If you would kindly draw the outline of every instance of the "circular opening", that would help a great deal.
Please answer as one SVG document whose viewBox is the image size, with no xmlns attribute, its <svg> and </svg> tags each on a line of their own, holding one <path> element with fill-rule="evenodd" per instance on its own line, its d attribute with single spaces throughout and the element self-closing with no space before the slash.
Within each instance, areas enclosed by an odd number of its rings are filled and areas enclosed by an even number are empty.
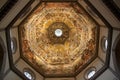
<svg viewBox="0 0 120 80">
<path fill-rule="evenodd" d="M 87 76 L 88 80 L 89 79 L 96 73 L 93 69 L 93 71 L 90 71 Z"/>
<path fill-rule="evenodd" d="M 57 37 L 61 37 L 63 33 L 61 29 L 57 29 L 55 30 L 55 34 Z"/>
<path fill-rule="evenodd" d="M 24 75 L 30 80 L 35 80 L 35 76 L 33 72 L 28 68 L 25 68 L 23 72 Z"/>
<path fill-rule="evenodd" d="M 105 39 L 105 46 L 104 44 L 105 48 L 106 49 L 107 49 L 108 43 L 107 39 L 106 41 Z"/>
<path fill-rule="evenodd" d="M 12 53 L 15 53 L 17 48 L 16 49 L 17 45 L 17 42 L 15 38 L 12 38 L 11 41 L 11 47 Z"/>
<path fill-rule="evenodd" d="M 90 68 L 86 71 L 85 76 L 85 77 L 87 80 L 94 76 L 96 72 L 96 70 L 93 66 L 92 68 Z"/>
<path fill-rule="evenodd" d="M 108 45 L 108 41 L 106 37 L 103 37 L 101 43 L 102 43 L 101 46 L 103 51 L 106 52 L 107 50 Z"/>
<path fill-rule="evenodd" d="M 28 79 L 32 80 L 32 75 L 28 72 L 24 72 L 24 74 Z"/>
</svg>

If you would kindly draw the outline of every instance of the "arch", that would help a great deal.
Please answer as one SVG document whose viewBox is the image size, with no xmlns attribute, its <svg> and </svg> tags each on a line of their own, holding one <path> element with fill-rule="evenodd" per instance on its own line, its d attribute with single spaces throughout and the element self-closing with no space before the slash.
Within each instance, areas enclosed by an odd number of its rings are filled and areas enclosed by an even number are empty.
<svg viewBox="0 0 120 80">
<path fill-rule="evenodd" d="M 3 58 L 4 54 L 2 53 L 4 53 L 1 43 L 0 45 L 0 71 L 2 68 Z"/>
<path fill-rule="evenodd" d="M 5 59 L 6 55 L 6 50 L 4 42 L 2 38 L 0 36 L 0 79 L 4 78 L 3 77 L 3 73 L 5 68 L 6 57 Z"/>
<path fill-rule="evenodd" d="M 114 40 L 113 49 L 113 56 L 114 66 L 117 73 L 120 73 L 120 33 L 116 38 L 115 42 Z"/>
</svg>

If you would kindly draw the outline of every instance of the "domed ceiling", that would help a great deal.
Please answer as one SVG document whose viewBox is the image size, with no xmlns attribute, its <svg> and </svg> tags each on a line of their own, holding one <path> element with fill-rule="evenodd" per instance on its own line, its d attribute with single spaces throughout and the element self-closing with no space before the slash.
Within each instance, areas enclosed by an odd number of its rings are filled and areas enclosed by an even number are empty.
<svg viewBox="0 0 120 80">
<path fill-rule="evenodd" d="M 19 31 L 20 35 L 19 34 L 21 46 L 21 54 L 25 60 L 29 62 L 31 66 L 37 70 L 40 73 L 45 76 L 64 76 L 64 75 L 68 76 L 72 76 L 79 72 L 79 70 L 86 66 L 83 65 L 88 65 L 87 63 L 91 61 L 95 56 L 97 54 L 96 50 L 97 30 L 97 25 L 91 17 L 79 6 L 77 6 L 77 4 L 73 2 L 47 2 L 43 2 L 31 13 L 19 27 Z"/>
</svg>

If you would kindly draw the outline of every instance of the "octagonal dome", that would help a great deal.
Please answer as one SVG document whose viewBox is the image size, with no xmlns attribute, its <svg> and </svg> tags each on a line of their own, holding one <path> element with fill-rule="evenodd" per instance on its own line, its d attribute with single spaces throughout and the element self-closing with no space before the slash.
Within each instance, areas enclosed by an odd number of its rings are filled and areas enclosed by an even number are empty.
<svg viewBox="0 0 120 80">
<path fill-rule="evenodd" d="M 79 70 L 87 64 L 92 59 L 93 59 L 96 53 L 97 31 L 97 25 L 94 21 L 84 10 L 84 9 L 79 6 L 78 7 L 76 3 L 64 2 L 54 2 L 56 3 L 50 2 L 43 2 L 31 13 L 19 27 L 19 34 L 21 46 L 21 54 L 24 60 L 30 63 L 31 66 L 40 73 L 45 76 L 68 76 L 72 76 L 79 72 Z"/>
</svg>

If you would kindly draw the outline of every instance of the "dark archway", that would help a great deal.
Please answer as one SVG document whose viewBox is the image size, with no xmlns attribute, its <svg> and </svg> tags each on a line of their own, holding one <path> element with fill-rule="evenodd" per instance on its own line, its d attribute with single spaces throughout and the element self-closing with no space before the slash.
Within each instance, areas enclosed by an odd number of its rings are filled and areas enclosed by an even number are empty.
<svg viewBox="0 0 120 80">
<path fill-rule="evenodd" d="M 3 80 L 3 73 L 5 68 L 6 56 L 6 50 L 3 39 L 0 37 L 0 79 Z"/>
<path fill-rule="evenodd" d="M 0 43 L 0 70 L 1 72 L 3 62 L 4 52 L 2 45 Z"/>
<path fill-rule="evenodd" d="M 113 62 L 115 69 L 118 74 L 120 74 L 120 34 L 119 34 L 114 41 L 113 48 L 113 56 L 112 54 L 113 58 Z"/>
<path fill-rule="evenodd" d="M 120 38 L 117 43 L 115 48 L 115 52 L 116 56 L 115 55 L 117 66 L 118 70 L 120 71 Z"/>
</svg>

